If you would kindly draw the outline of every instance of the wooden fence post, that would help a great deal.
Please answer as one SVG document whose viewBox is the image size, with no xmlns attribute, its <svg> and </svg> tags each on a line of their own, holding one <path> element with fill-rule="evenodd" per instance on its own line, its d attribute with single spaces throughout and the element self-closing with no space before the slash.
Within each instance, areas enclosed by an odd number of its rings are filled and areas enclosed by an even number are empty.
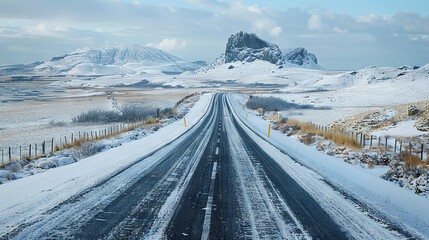
<svg viewBox="0 0 429 240">
<path fill-rule="evenodd" d="M 37 144 L 35 144 L 35 157 L 37 157 Z"/>
<path fill-rule="evenodd" d="M 29 146 L 29 158 L 31 158 L 31 143 Z"/>
<path fill-rule="evenodd" d="M 387 152 L 388 146 L 387 141 L 388 143 L 388 138 L 386 135 L 385 140 L 385 149 Z"/>
<path fill-rule="evenodd" d="M 2 154 L 2 165 L 4 168 L 4 150 L 3 149 L 1 150 Z"/>
<path fill-rule="evenodd" d="M 397 140 L 395 137 L 394 149 L 394 153 L 396 153 L 397 145 Z"/>
<path fill-rule="evenodd" d="M 363 139 L 363 134 L 361 131 L 360 136 L 360 144 L 362 147 Z"/>
<path fill-rule="evenodd" d="M 19 153 L 20 151 L 19 156 L 19 160 L 23 159 L 22 158 L 22 148 L 21 145 L 19 149 L 20 149 Z"/>
<path fill-rule="evenodd" d="M 53 154 L 54 150 L 54 138 L 52 138 L 51 141 L 51 151 Z"/>
<path fill-rule="evenodd" d="M 423 153 L 424 145 L 422 142 L 421 147 L 421 160 L 423 160 Z"/>
<path fill-rule="evenodd" d="M 400 141 L 399 153 L 401 154 L 402 152 L 402 141 Z"/>
<path fill-rule="evenodd" d="M 46 141 L 43 141 L 42 148 L 43 155 L 47 154 L 46 153 Z"/>
<path fill-rule="evenodd" d="M 365 142 L 366 138 L 365 134 L 363 134 L 363 148 L 365 148 Z"/>
<path fill-rule="evenodd" d="M 9 154 L 9 162 L 11 162 L 11 158 L 12 160 L 11 155 L 11 147 L 9 147 L 9 152 L 8 150 Z"/>
<path fill-rule="evenodd" d="M 371 135 L 370 144 L 370 149 L 372 149 L 373 135 Z"/>
<path fill-rule="evenodd" d="M 412 152 L 412 145 L 410 141 L 409 143 L 409 153 L 411 156 Z"/>
<path fill-rule="evenodd" d="M 379 137 L 378 142 L 378 148 L 380 148 L 381 142 L 381 137 Z"/>
</svg>

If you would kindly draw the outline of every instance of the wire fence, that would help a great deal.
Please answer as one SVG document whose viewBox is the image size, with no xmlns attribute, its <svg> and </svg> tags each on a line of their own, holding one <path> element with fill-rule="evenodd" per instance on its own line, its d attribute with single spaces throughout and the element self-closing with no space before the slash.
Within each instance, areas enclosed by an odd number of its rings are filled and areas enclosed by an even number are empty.
<svg viewBox="0 0 429 240">
<path fill-rule="evenodd" d="M 130 123 L 123 123 L 111 126 L 100 130 L 88 131 L 83 131 L 73 132 L 64 136 L 59 136 L 43 140 L 38 143 L 29 144 L 24 146 L 6 147 L 0 149 L 1 158 L 0 167 L 4 167 L 12 162 L 17 161 L 29 160 L 48 156 L 48 155 L 68 148 L 77 147 L 86 142 L 90 142 L 113 137 L 122 133 L 136 129 L 148 123 L 147 121 L 141 120 L 141 121 Z"/>
<path fill-rule="evenodd" d="M 359 144 L 362 149 L 373 150 L 378 150 L 387 152 L 391 152 L 399 154 L 408 154 L 418 156 L 422 161 L 429 156 L 427 144 L 419 142 L 408 141 L 401 138 L 396 137 L 392 136 L 379 136 L 368 134 L 361 132 L 347 131 L 343 129 L 339 130 L 330 128 L 325 126 L 315 125 L 319 130 L 324 131 L 340 132 L 343 134 L 348 135 L 352 138 Z"/>
</svg>

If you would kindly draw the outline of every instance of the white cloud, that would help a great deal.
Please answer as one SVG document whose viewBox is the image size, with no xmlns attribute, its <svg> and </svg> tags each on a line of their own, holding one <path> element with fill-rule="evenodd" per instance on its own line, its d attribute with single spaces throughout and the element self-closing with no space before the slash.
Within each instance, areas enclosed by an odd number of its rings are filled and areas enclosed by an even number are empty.
<svg viewBox="0 0 429 240">
<path fill-rule="evenodd" d="M 190 3 L 195 4 L 202 6 L 208 7 L 221 8 L 225 8 L 229 6 L 229 4 L 228 3 L 216 0 L 185 0 Z"/>
<path fill-rule="evenodd" d="M 253 26 L 256 30 L 257 31 L 261 33 L 266 32 L 270 34 L 272 36 L 279 36 L 282 32 L 282 27 L 278 26 L 275 21 L 274 21 L 271 19 L 259 19 L 255 21 L 254 20 Z"/>
<path fill-rule="evenodd" d="M 429 42 L 429 35 L 411 35 L 409 36 L 410 40 L 415 41 L 422 41 Z"/>
<path fill-rule="evenodd" d="M 29 35 L 42 36 L 52 36 L 56 34 L 57 33 L 62 33 L 67 32 L 71 29 L 69 28 L 64 26 L 58 25 L 50 25 L 45 23 L 41 23 L 34 26 L 28 26 L 24 28 L 25 33 Z"/>
<path fill-rule="evenodd" d="M 338 27 L 333 27 L 333 32 L 340 34 L 347 34 L 349 32 L 348 29 L 342 29 Z"/>
<path fill-rule="evenodd" d="M 254 5 L 249 5 L 251 6 L 247 6 L 247 10 L 250 12 L 255 13 L 260 15 L 264 13 L 263 12 L 262 8 L 258 7 L 260 6 Z"/>
<path fill-rule="evenodd" d="M 282 32 L 282 28 L 279 26 L 277 26 L 275 27 L 270 30 L 270 34 L 273 36 L 279 36 Z"/>
<path fill-rule="evenodd" d="M 146 46 L 153 47 L 163 50 L 167 51 L 180 49 L 185 47 L 186 45 L 186 41 L 180 41 L 176 39 L 172 38 L 171 39 L 165 38 L 167 39 L 164 39 L 158 43 L 150 43 L 146 44 Z"/>
<path fill-rule="evenodd" d="M 368 15 L 360 16 L 356 17 L 356 21 L 362 23 L 369 23 L 369 24 L 373 23 L 378 20 L 380 19 L 380 17 L 374 14 L 372 14 Z"/>
<path fill-rule="evenodd" d="M 308 29 L 313 30 L 321 30 L 323 29 L 323 25 L 321 17 L 318 15 L 311 15 L 307 23 Z"/>
</svg>

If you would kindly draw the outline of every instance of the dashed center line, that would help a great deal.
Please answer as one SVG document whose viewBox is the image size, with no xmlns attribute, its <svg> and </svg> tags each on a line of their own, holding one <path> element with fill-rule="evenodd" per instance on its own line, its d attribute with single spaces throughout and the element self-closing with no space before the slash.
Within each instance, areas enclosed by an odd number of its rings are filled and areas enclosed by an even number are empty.
<svg viewBox="0 0 429 240">
<path fill-rule="evenodd" d="M 216 147 L 216 150 L 215 155 L 218 155 L 219 153 L 219 147 Z"/>
<path fill-rule="evenodd" d="M 203 230 L 201 238 L 203 240 L 205 240 L 209 239 L 210 227 L 212 211 L 213 198 L 214 192 L 214 186 L 216 177 L 217 169 L 217 162 L 214 162 L 212 170 L 211 180 L 210 184 L 209 193 L 207 204 L 205 210 L 205 214 L 203 226 Z M 215 151 L 218 151 L 218 147 L 217 150 Z"/>
</svg>

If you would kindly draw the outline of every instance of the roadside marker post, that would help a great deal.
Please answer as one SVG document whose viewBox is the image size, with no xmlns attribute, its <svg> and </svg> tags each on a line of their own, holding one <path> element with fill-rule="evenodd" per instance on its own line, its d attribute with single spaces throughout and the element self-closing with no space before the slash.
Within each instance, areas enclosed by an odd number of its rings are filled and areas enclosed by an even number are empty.
<svg viewBox="0 0 429 240">
<path fill-rule="evenodd" d="M 186 118 L 185 117 L 183 118 L 184 122 L 184 127 L 186 128 L 187 127 Z"/>
<path fill-rule="evenodd" d="M 271 122 L 269 122 L 268 127 L 268 131 L 267 134 L 269 138 L 270 136 L 271 130 L 270 132 L 271 128 Z"/>
</svg>

